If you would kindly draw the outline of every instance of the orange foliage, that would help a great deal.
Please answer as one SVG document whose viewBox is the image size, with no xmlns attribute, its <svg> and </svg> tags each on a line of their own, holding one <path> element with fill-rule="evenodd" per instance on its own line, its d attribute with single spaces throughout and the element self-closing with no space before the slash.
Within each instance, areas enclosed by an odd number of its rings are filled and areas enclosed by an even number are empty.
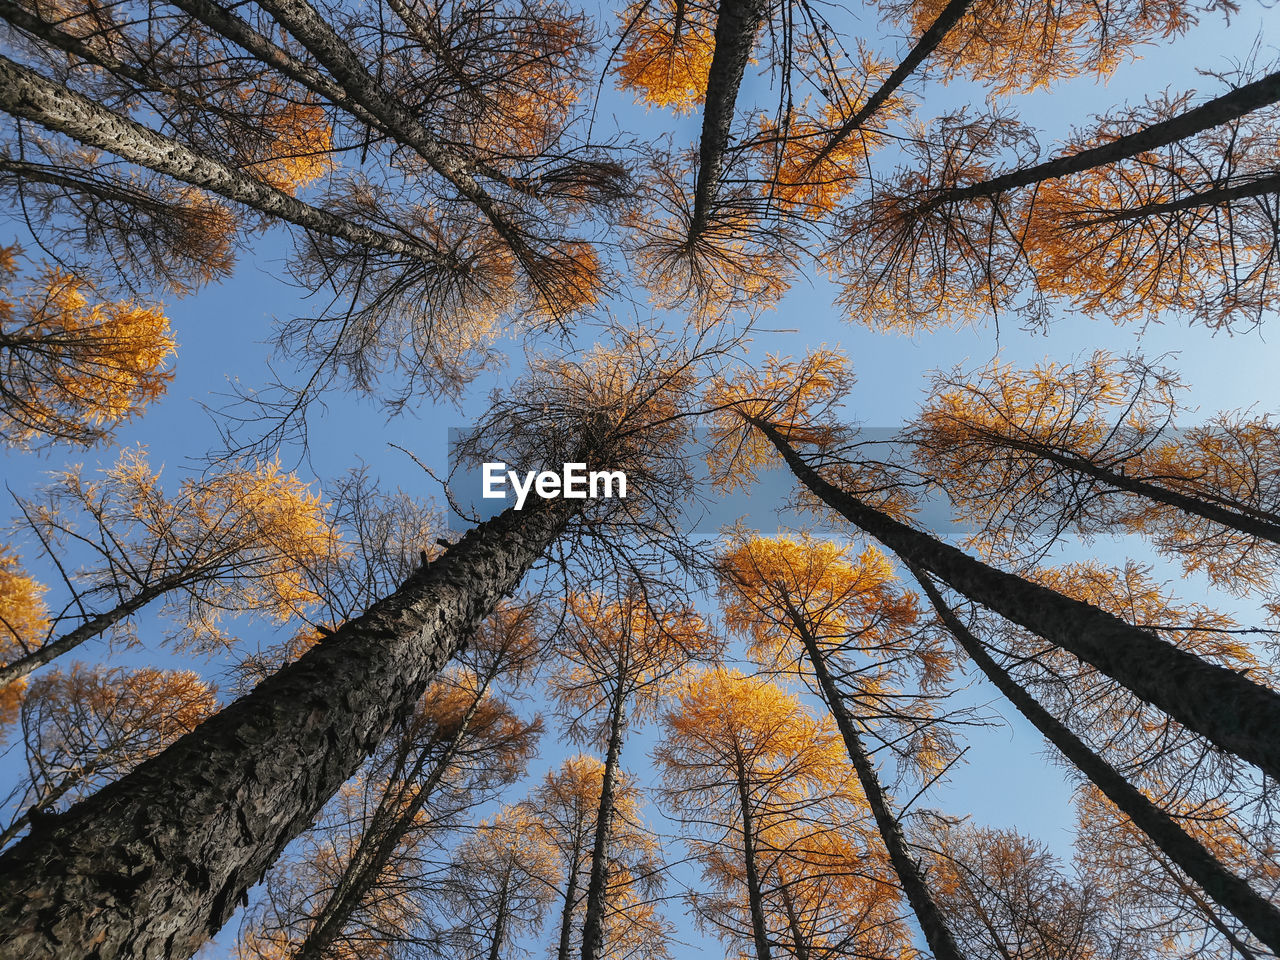
<svg viewBox="0 0 1280 960">
<path fill-rule="evenodd" d="M 6 663 L 43 642 L 49 628 L 48 612 L 43 596 L 47 588 L 33 579 L 21 569 L 20 560 L 8 547 L 0 545 L 0 660 Z M 25 686 L 25 679 L 0 687 L 0 728 L 5 727 L 16 718 Z"/>
<path fill-rule="evenodd" d="M 279 190 L 292 195 L 299 189 L 318 180 L 335 167 L 332 155 L 332 131 L 324 107 L 319 104 L 281 101 L 269 107 L 254 121 L 261 133 L 261 149 L 266 155 L 252 160 L 247 167 L 256 177 Z"/>
<path fill-rule="evenodd" d="M 92 303 L 95 292 L 92 283 L 54 268 L 44 268 L 24 293 L 15 295 L 8 286 L 17 276 L 14 248 L 6 248 L 0 264 L 0 435 L 9 444 L 28 445 L 35 441 L 63 441 L 88 446 L 109 438 L 114 430 L 164 393 L 173 374 L 164 368 L 177 349 L 166 316 L 159 307 L 145 307 L 133 301 Z"/>
<path fill-rule="evenodd" d="M 679 114 L 693 113 L 703 103 L 710 65 L 714 54 L 714 17 L 709 9 L 675 0 L 654 0 L 634 4 L 622 13 L 624 36 L 618 55 L 618 87 L 635 90 L 645 103 L 670 108 Z M 678 26 L 675 19 L 678 4 L 683 11 L 683 20 Z"/>
</svg>

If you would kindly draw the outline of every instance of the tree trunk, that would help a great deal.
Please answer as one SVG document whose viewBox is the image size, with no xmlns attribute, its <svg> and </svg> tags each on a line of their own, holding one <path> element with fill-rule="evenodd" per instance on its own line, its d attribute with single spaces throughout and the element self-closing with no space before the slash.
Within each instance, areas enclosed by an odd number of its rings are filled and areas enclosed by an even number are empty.
<svg viewBox="0 0 1280 960">
<path fill-rule="evenodd" d="M 128 617 L 152 601 L 194 579 L 195 575 L 182 575 L 162 578 L 159 582 L 142 588 L 110 610 L 89 617 L 85 622 L 57 639 L 28 652 L 0 667 L 0 689 L 27 676 L 42 666 L 104 632 L 113 625 Z"/>
<path fill-rule="evenodd" d="M 951 0 L 934 22 L 923 34 L 906 57 L 858 111 L 841 125 L 807 165 L 809 171 L 813 170 L 852 133 L 864 125 L 885 103 L 892 94 L 931 53 L 959 21 L 975 0 Z"/>
<path fill-rule="evenodd" d="M 904 834 L 848 711 L 831 675 L 824 655 L 807 625 L 788 604 L 788 613 L 806 651 L 823 697 L 836 723 L 890 859 L 932 952 L 936 960 L 965 960 L 916 862 L 910 853 Z"/>
<path fill-rule="evenodd" d="M 261 214 L 357 245 L 435 265 L 446 265 L 446 257 L 419 242 L 390 236 L 305 203 L 218 160 L 118 114 L 0 54 L 0 110 L 131 162 L 247 206 Z"/>
<path fill-rule="evenodd" d="M 764 0 L 720 0 L 714 37 L 714 52 L 708 75 L 699 153 L 699 163 L 689 235 L 691 241 L 701 235 L 705 228 L 724 173 L 724 160 L 730 134 L 737 94 L 766 8 Z"/>
<path fill-rule="evenodd" d="M 605 942 L 604 920 L 607 907 L 607 897 L 609 854 L 618 766 L 625 722 L 625 705 L 626 683 L 625 676 L 619 675 L 611 707 L 609 721 L 609 736 L 597 815 L 591 861 L 590 876 L 586 899 L 581 956 L 583 960 L 597 960 L 604 954 Z"/>
<path fill-rule="evenodd" d="M 1280 172 L 1272 172 L 1259 176 L 1239 179 L 1236 183 L 1229 182 L 1186 194 L 1178 199 L 1149 203 L 1071 221 L 1062 225 L 1073 230 L 1110 223 L 1131 221 L 1198 208 L 1222 206 L 1238 200 L 1280 193 Z"/>
<path fill-rule="evenodd" d="M 453 761 L 487 689 L 486 683 L 478 688 L 477 693 L 450 742 L 435 762 L 425 781 L 414 789 L 409 786 L 421 775 L 427 752 L 422 752 L 406 776 L 394 778 L 383 793 L 366 829 L 332 893 L 315 916 L 311 928 L 292 960 L 322 960 L 364 899 L 376 885 L 379 876 L 391 858 L 398 844 L 412 826 L 417 815 L 424 807 Z"/>
<path fill-rule="evenodd" d="M 561 920 L 557 953 L 557 960 L 569 960 L 572 929 L 572 922 L 577 891 L 578 871 L 575 864 L 571 862 L 567 878 L 567 884 Z"/>
<path fill-rule="evenodd" d="M 1101 482 L 1114 488 L 1146 498 L 1276 544 L 1280 544 L 1280 519 L 1273 514 L 1224 500 L 1230 506 L 1221 506 L 1213 501 L 1190 495 L 1099 465 L 1084 457 L 1064 452 L 1036 442 L 1000 435 L 982 429 L 980 437 L 1002 446 L 1027 453 Z"/>
<path fill-rule="evenodd" d="M 931 579 L 924 571 L 908 563 L 942 620 L 971 659 L 1011 703 L 1118 808 L 1156 844 L 1165 855 L 1220 904 L 1240 919 L 1263 943 L 1280 953 L 1280 911 L 1219 861 L 1172 818 L 1042 706 L 1000 666 L 945 602 Z"/>
<path fill-rule="evenodd" d="M 819 499 L 908 562 L 936 575 L 953 589 L 1070 652 L 1223 749 L 1255 764 L 1280 780 L 1280 694 L 1249 680 L 1245 675 L 1208 662 L 1098 608 L 990 566 L 933 537 L 896 520 L 829 483 L 802 459 L 773 425 L 754 419 L 750 420 L 772 442 L 799 480 Z"/>
<path fill-rule="evenodd" d="M 1236 119 L 1250 112 L 1280 101 L 1280 72 L 1275 72 L 1178 115 L 1107 143 L 966 186 L 953 187 L 931 194 L 916 213 L 926 213 L 943 205 L 981 198 L 989 198 L 1007 191 L 1081 172 L 1134 157 L 1142 153 L 1160 148 Z"/>
<path fill-rule="evenodd" d="M 505 926 L 508 900 L 510 893 L 511 874 L 509 869 L 503 880 L 495 923 L 494 933 L 488 960 L 499 960 L 501 946 L 505 936 Z"/>
<path fill-rule="evenodd" d="M 753 939 L 756 952 L 756 960 L 771 960 L 771 952 L 764 913 L 762 890 L 755 848 L 754 825 L 743 758 L 739 754 L 737 776 L 743 834 L 743 850 L 749 909 L 752 922 Z"/>
<path fill-rule="evenodd" d="M 309 827 L 318 811 L 375 748 L 393 724 L 411 713 L 433 676 L 558 535 L 573 513 L 568 500 L 540 501 L 522 512 L 511 509 L 474 529 L 390 595 L 137 769 L 54 819 L 0 857 L 0 927 L 8 932 L 7 950 L 27 960 L 73 956 L 90 960 L 129 957 L 150 960 L 187 958 L 224 923 L 289 841 Z"/>
<path fill-rule="evenodd" d="M 788 881 L 779 869 L 779 894 L 782 900 L 793 942 L 793 951 L 795 955 L 795 960 L 810 960 L 810 951 L 807 939 L 800 927 L 799 918 L 796 912 L 795 905 L 790 893 Z"/>
</svg>

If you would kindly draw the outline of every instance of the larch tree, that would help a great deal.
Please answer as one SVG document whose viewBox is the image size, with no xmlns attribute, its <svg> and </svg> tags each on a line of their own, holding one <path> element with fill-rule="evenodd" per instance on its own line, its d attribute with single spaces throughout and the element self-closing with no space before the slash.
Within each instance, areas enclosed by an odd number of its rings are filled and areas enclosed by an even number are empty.
<svg viewBox="0 0 1280 960">
<path fill-rule="evenodd" d="M 0 248 L 0 440 L 9 445 L 27 447 L 64 443 L 88 447 L 108 441 L 118 427 L 137 415 L 164 393 L 173 375 L 169 367 L 177 346 L 162 308 L 130 300 L 104 301 L 88 279 L 48 265 L 16 290 L 18 249 L 11 247 Z"/>
<path fill-rule="evenodd" d="M 686 840 L 710 890 L 692 897 L 699 919 L 735 949 L 748 950 L 758 960 L 779 956 L 892 956 L 907 949 L 888 863 L 875 852 L 866 822 L 867 810 L 831 720 L 814 717 L 793 694 L 764 679 L 719 668 L 691 677 L 663 716 L 663 738 L 656 753 L 663 775 L 662 796 L 691 834 Z M 809 900 L 817 891 L 830 900 Z"/>
<path fill-rule="evenodd" d="M 930 891 L 925 872 L 914 855 L 866 742 L 868 736 L 893 746 L 907 765 L 918 767 L 926 784 L 946 769 L 951 740 L 933 709 L 932 696 L 950 669 L 949 658 L 934 638 L 917 629 L 919 615 L 913 596 L 899 589 L 886 556 L 872 549 L 853 559 L 845 548 L 812 540 L 769 539 L 742 534 L 728 545 L 721 565 L 727 623 L 747 638 L 749 655 L 766 669 L 801 676 L 830 709 L 889 858 L 933 952 L 940 957 L 964 957 Z"/>
<path fill-rule="evenodd" d="M 720 386 L 714 393 L 724 399 L 717 415 L 720 425 L 712 452 L 716 456 L 745 432 L 758 431 L 813 498 L 855 527 L 878 540 L 905 562 L 934 575 L 954 590 L 1079 657 L 1220 748 L 1240 756 L 1273 777 L 1280 775 L 1280 753 L 1268 731 L 1280 722 L 1280 693 L 1242 674 L 1207 661 L 1164 640 L 1143 626 L 1131 624 L 1107 611 L 991 565 L 894 516 L 893 504 L 875 505 L 884 491 L 870 487 L 869 503 L 858 496 L 857 470 L 837 470 L 834 475 L 850 486 L 840 486 L 825 478 L 816 464 L 802 456 L 793 443 L 830 442 L 834 429 L 800 418 L 792 424 L 772 422 L 755 414 L 761 403 L 780 410 L 786 408 L 777 397 L 737 402 L 730 387 Z M 801 411 L 806 417 L 822 408 L 816 401 Z"/>
<path fill-rule="evenodd" d="M 22 651 L 38 637 L 44 636 L 49 627 L 47 606 L 43 597 L 47 588 L 29 575 L 23 568 L 19 556 L 6 546 L 0 546 L 0 656 L 7 662 L 21 655 Z M 0 687 L 0 733 L 17 718 L 25 681 L 20 681 Z"/>
<path fill-rule="evenodd" d="M 603 747 L 605 755 L 585 893 L 581 952 L 582 960 L 598 960 L 603 956 L 606 924 L 606 893 L 609 882 L 611 833 L 615 814 L 613 803 L 626 731 L 651 717 L 681 671 L 693 662 L 717 660 L 723 644 L 691 606 L 659 591 L 648 589 L 642 581 L 621 584 L 614 595 L 599 593 L 569 595 L 565 619 L 554 645 L 561 663 L 549 679 L 549 691 L 568 723 L 568 732 L 575 741 Z"/>
<path fill-rule="evenodd" d="M 81 467 L 60 471 L 38 499 L 17 501 L 22 514 L 19 528 L 62 568 L 68 595 L 41 636 L 25 635 L 0 670 L 0 686 L 7 686 L 104 633 L 123 643 L 131 643 L 133 617 L 156 601 L 176 624 L 172 638 L 177 648 L 207 652 L 229 646 L 232 640 L 218 625 L 224 613 L 256 611 L 281 623 L 319 604 L 316 576 L 322 563 L 343 549 L 318 493 L 273 462 L 231 463 L 202 477 L 184 479 L 175 493 L 166 493 L 143 448 L 128 448 L 97 478 L 86 477 Z M 66 570 L 73 558 L 80 558 L 80 570 Z"/>
<path fill-rule="evenodd" d="M 626 500 L 540 500 L 520 512 L 513 508 L 477 526 L 358 617 L 349 620 L 295 662 L 274 674 L 147 763 L 63 814 L 41 836 L 25 838 L 0 859 L 0 911 L 17 947 L 34 956 L 51 955 L 74 941 L 86 955 L 128 949 L 140 956 L 189 955 L 231 916 L 239 900 L 402 718 L 407 718 L 438 671 L 553 543 L 563 535 L 585 538 L 593 528 L 665 527 L 661 507 L 684 488 L 662 482 Z M 656 349 L 653 338 L 639 338 L 577 358 L 548 361 L 513 392 L 513 401 L 537 411 L 517 424 L 510 409 L 495 411 L 494 421 L 513 445 L 525 438 L 528 464 L 585 461 L 592 470 L 606 466 L 642 476 L 682 476 L 687 465 L 673 456 L 689 426 L 673 414 L 692 405 L 688 384 L 696 382 L 702 347 Z"/>
</svg>

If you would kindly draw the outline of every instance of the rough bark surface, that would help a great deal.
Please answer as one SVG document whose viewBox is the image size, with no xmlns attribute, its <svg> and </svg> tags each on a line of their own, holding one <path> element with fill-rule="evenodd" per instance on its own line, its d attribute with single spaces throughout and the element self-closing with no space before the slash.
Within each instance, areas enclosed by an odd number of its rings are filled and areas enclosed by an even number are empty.
<svg viewBox="0 0 1280 960">
<path fill-rule="evenodd" d="M 997 195 L 1006 191 L 1065 176 L 1133 157 L 1147 151 L 1154 150 L 1239 118 L 1245 114 L 1280 101 L 1280 72 L 1275 72 L 1180 114 L 1104 144 L 965 186 L 944 190 L 930 196 L 923 209 L 930 210 L 942 205 Z"/>
<path fill-rule="evenodd" d="M 1240 919 L 1264 943 L 1280 953 L 1280 910 L 1253 890 L 1248 883 L 1230 871 L 1162 809 L 1156 805 L 1105 760 L 1053 716 L 1002 668 L 945 602 L 930 577 L 920 569 L 908 563 L 941 619 L 967 654 L 1008 700 L 1074 765 L 1182 870 L 1216 901 Z"/>
<path fill-rule="evenodd" d="M 624 677 L 619 676 L 610 711 L 610 729 L 598 807 L 583 925 L 582 960 L 598 960 L 605 952 L 605 929 L 604 924 L 607 902 L 609 851 L 615 802 L 616 783 L 625 722 L 625 697 L 627 684 Z"/>
<path fill-rule="evenodd" d="M 75 957 L 79 960 L 173 960 L 188 957 L 223 924 L 289 841 L 312 824 L 314 816 L 396 722 L 409 714 L 439 669 L 557 536 L 570 515 L 564 501 L 548 501 L 519 513 L 511 509 L 474 529 L 382 601 L 127 776 L 43 825 L 0 857 L 0 930 L 5 930 L 4 954 L 29 960 Z"/>
<path fill-rule="evenodd" d="M 965 960 L 965 956 L 956 942 L 928 886 L 917 862 L 911 855 L 900 824 L 880 783 L 878 776 L 828 668 L 825 657 L 812 634 L 801 620 L 793 614 L 792 619 L 805 648 L 823 697 L 834 718 L 892 864 L 928 944 L 936 960 Z"/>
<path fill-rule="evenodd" d="M 907 561 L 935 575 L 953 589 L 1072 653 L 1218 746 L 1256 765 L 1274 778 L 1280 779 L 1280 693 L 1249 680 L 1245 675 L 1208 662 L 1098 608 L 990 566 L 933 537 L 896 520 L 826 481 L 795 451 L 775 426 L 755 419 L 751 422 L 769 438 L 798 479 L 819 499 Z"/>
<path fill-rule="evenodd" d="M 119 115 L 17 63 L 0 54 L 0 110 L 159 173 L 242 204 L 264 214 L 340 240 L 429 263 L 442 264 L 444 258 L 435 250 L 411 241 L 393 237 L 314 207 L 192 148 Z"/>
<path fill-rule="evenodd" d="M 737 782 L 742 820 L 744 864 L 750 914 L 752 921 L 753 940 L 757 960 L 771 960 L 771 950 L 764 913 L 762 889 L 755 848 L 754 823 L 751 808 L 751 799 L 748 787 L 744 760 L 739 753 L 738 760 Z"/>
<path fill-rule="evenodd" d="M 737 95 L 765 9 L 764 0 L 720 0 L 714 36 L 714 52 L 708 75 L 693 209 L 689 233 L 691 239 L 698 237 L 704 230 L 724 172 L 724 163 Z"/>
</svg>

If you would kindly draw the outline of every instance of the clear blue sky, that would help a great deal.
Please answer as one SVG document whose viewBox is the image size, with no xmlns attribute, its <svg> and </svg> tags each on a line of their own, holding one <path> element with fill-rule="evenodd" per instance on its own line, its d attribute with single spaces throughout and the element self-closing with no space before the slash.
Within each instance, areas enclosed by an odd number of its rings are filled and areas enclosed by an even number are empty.
<svg viewBox="0 0 1280 960">
<path fill-rule="evenodd" d="M 959 363 L 975 367 L 997 354 L 1019 366 L 1050 358 L 1061 362 L 1103 347 L 1119 353 L 1138 348 L 1146 355 L 1177 354 L 1172 361 L 1192 387 L 1188 400 L 1204 413 L 1253 406 L 1265 411 L 1280 410 L 1280 363 L 1266 324 L 1256 332 L 1233 337 L 1174 322 L 1142 330 L 1063 314 L 1045 335 L 1025 332 L 1011 319 L 996 325 L 912 337 L 879 334 L 844 322 L 831 306 L 832 290 L 825 280 L 802 278 L 763 327 L 797 330 L 761 335 L 752 353 L 798 353 L 822 343 L 841 346 L 851 357 L 859 379 L 850 401 L 850 416 L 868 427 L 894 427 L 913 415 L 923 398 L 926 371 Z M 312 311 L 296 289 L 282 282 L 285 238 L 276 230 L 259 238 L 230 280 L 168 305 L 179 343 L 175 379 L 166 397 L 117 435 L 119 445 L 145 444 L 172 484 L 216 444 L 217 434 L 202 404 L 217 406 L 233 380 L 250 389 L 262 384 L 273 319 Z M 428 480 L 392 443 L 408 448 L 439 473 L 444 470 L 448 427 L 466 425 L 489 391 L 518 373 L 520 352 L 513 344 L 510 369 L 478 380 L 460 409 L 428 406 L 390 421 L 374 402 L 338 392 L 328 397 L 326 412 L 314 418 L 310 460 L 283 459 L 306 477 L 323 480 L 364 462 L 389 485 L 440 499 Z M 1016 719 L 1007 728 L 975 736 L 965 765 L 920 803 L 996 826 L 1018 826 L 1068 856 L 1073 816 L 1061 776 L 1043 757 L 1039 738 Z M 1077 82 L 1019 100 L 1024 118 L 1043 129 L 1045 143 L 1096 112 L 1166 87 L 1212 89 L 1213 81 L 1195 77 L 1194 68 L 1220 68 L 1243 56 L 1261 32 L 1264 44 L 1274 43 L 1277 13 L 1249 2 L 1227 29 L 1215 16 L 1179 41 L 1147 49 L 1142 60 L 1123 66 L 1107 85 Z M 607 89 L 599 124 L 645 139 L 673 132 L 677 143 L 694 141 L 698 122 L 636 107 Z M 30 492 L 42 472 L 74 462 L 105 466 L 114 453 L 105 449 L 74 455 L 56 449 L 42 458 L 10 453 L 3 460 L 5 481 L 18 493 Z M 1158 575 L 1171 579 L 1182 577 L 1134 543 L 1103 543 L 1086 550 L 1114 562 L 1129 556 L 1155 564 Z M 938 114 L 977 94 L 971 86 L 930 90 L 927 111 Z M 553 722 L 529 782 L 566 755 Z M 644 777 L 650 735 L 638 734 L 627 744 L 625 766 Z M 1232 609 L 1232 604 L 1195 579 L 1178 584 L 1184 597 Z M 150 648 L 116 656 L 112 662 L 174 662 L 172 657 Z M 10 755 L 0 760 L 3 794 L 21 759 Z M 678 902 L 669 909 L 684 936 L 697 943 Z M 216 677 L 224 664 L 193 660 L 189 666 Z M 745 95 L 768 99 L 762 81 L 753 81 Z M 246 638 L 253 647 L 264 627 L 246 624 Z M 977 700 L 996 699 L 994 690 L 978 686 L 971 694 Z M 15 225 L 0 240 L 25 239 Z M 99 645 L 81 654 L 90 659 L 106 655 Z M 677 958 L 700 956 L 698 950 L 675 950 Z M 1271 337 L 1280 337 L 1280 327 L 1271 318 Z M 1247 607 L 1239 610 L 1243 620 L 1256 619 Z M 1272 47 L 1264 47 L 1263 61 L 1275 55 Z M 138 632 L 147 637 L 146 619 Z"/>
</svg>

